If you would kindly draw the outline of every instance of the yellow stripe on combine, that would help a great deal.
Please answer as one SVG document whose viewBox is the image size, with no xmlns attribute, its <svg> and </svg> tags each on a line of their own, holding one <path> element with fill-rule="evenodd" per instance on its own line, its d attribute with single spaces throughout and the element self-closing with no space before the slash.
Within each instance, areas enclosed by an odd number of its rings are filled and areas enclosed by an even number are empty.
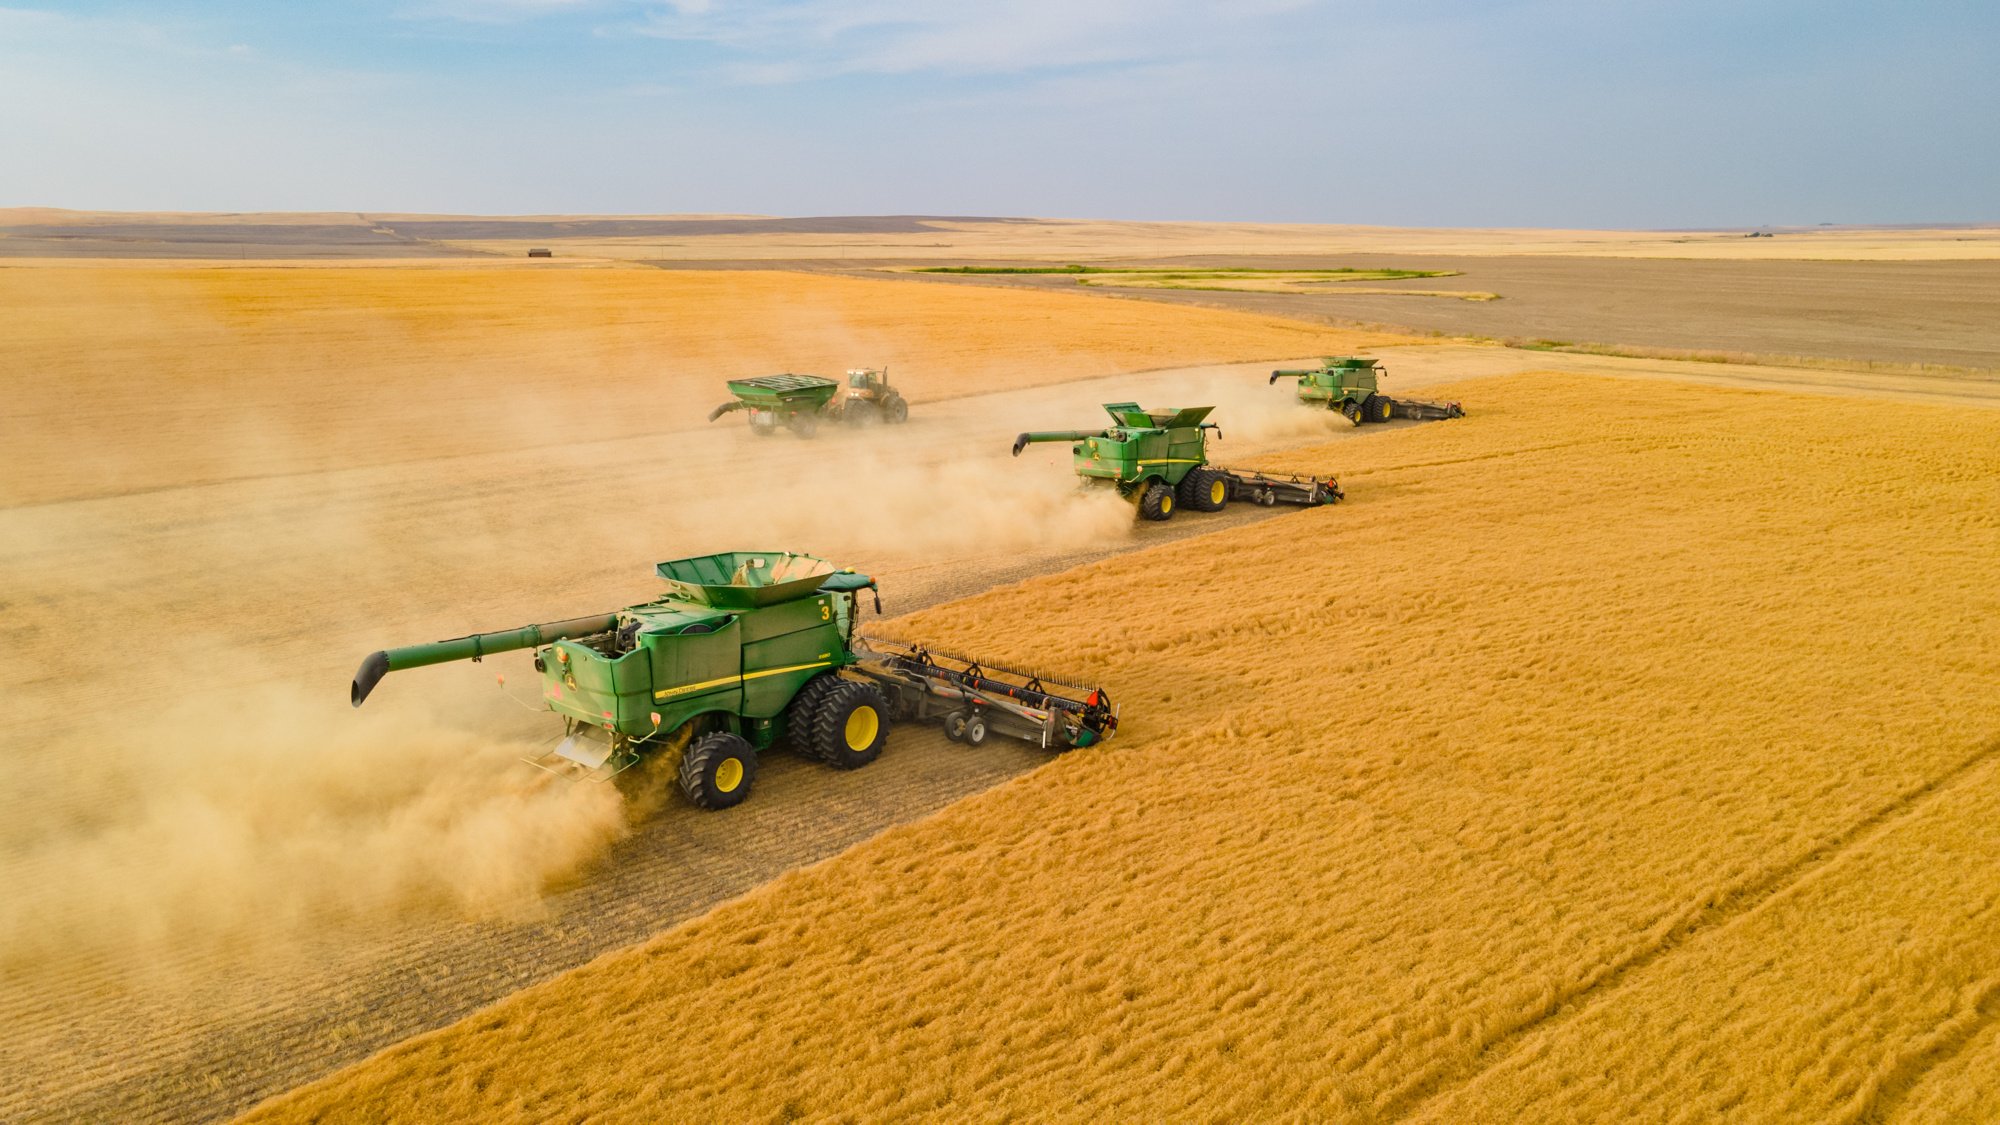
<svg viewBox="0 0 2000 1125">
<path fill-rule="evenodd" d="M 1135 464 L 1145 465 L 1177 463 L 1199 464 L 1203 462 L 1199 459 L 1183 458 L 1163 458 L 1161 459 L 1138 459 Z"/>
<path fill-rule="evenodd" d="M 672 696 L 682 695 L 735 682 L 827 666 L 831 661 L 811 663 L 770 669 L 667 689 L 653 693 L 655 700 L 660 701 Z"/>
</svg>

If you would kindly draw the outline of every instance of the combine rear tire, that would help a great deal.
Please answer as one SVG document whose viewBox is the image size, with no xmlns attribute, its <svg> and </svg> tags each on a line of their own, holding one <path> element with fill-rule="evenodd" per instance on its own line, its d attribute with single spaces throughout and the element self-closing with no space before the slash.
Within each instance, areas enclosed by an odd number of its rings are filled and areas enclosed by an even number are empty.
<svg viewBox="0 0 2000 1125">
<path fill-rule="evenodd" d="M 791 748 L 805 755 L 817 757 L 813 742 L 813 727 L 814 719 L 827 694 L 844 681 L 836 673 L 824 672 L 811 679 L 800 688 L 786 708 L 786 739 Z"/>
<path fill-rule="evenodd" d="M 1153 521 L 1164 521 L 1171 518 L 1174 508 L 1174 490 L 1163 482 L 1155 480 L 1147 483 L 1140 494 L 1139 505 L 1139 514 L 1141 518 Z"/>
<path fill-rule="evenodd" d="M 907 421 L 909 412 L 907 402 L 898 396 L 889 400 L 885 405 L 885 416 L 887 421 L 893 424 L 899 424 Z"/>
<path fill-rule="evenodd" d="M 1182 480 L 1177 490 L 1179 502 L 1183 506 L 1197 511 L 1214 512 L 1224 510 L 1230 499 L 1230 488 L 1228 479 L 1224 473 L 1208 468 L 1199 468 L 1189 472 Z"/>
<path fill-rule="evenodd" d="M 756 757 L 748 742 L 739 736 L 728 732 L 714 732 L 696 739 L 683 754 L 679 772 L 680 786 L 690 801 L 701 808 L 715 810 L 731 807 L 742 802 L 749 794 L 756 770 Z"/>
<path fill-rule="evenodd" d="M 887 702 L 876 685 L 842 680 L 824 696 L 812 725 L 813 755 L 836 768 L 854 769 L 874 761 L 882 752 L 889 724 Z"/>
</svg>

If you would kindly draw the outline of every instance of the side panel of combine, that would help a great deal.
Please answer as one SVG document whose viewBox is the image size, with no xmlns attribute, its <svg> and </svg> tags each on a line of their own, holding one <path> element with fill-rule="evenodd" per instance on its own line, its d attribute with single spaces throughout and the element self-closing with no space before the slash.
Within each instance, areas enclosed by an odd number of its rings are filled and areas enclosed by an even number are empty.
<svg viewBox="0 0 2000 1125">
<path fill-rule="evenodd" d="M 1191 471 L 1206 462 L 1204 432 L 1198 427 L 1178 428 L 1167 431 L 1169 438 L 1167 445 L 1167 463 L 1161 466 L 1167 483 L 1176 484 Z"/>
<path fill-rule="evenodd" d="M 744 672 L 742 714 L 752 719 L 768 719 L 781 714 L 799 688 L 813 676 L 849 661 L 841 635 L 835 595 L 821 594 L 811 598 L 766 607 L 743 618 L 742 655 Z"/>
<path fill-rule="evenodd" d="M 608 722 L 619 726 L 646 725 L 654 704 L 650 696 L 654 679 L 652 657 L 641 648 L 617 657 L 608 657 L 577 641 L 558 640 L 544 659 L 544 693 L 552 709 L 598 726 Z"/>
<path fill-rule="evenodd" d="M 662 729 L 674 730 L 691 715 L 710 710 L 736 711 L 741 704 L 742 641 L 741 618 L 731 618 L 720 624 L 703 623 L 692 628 L 706 631 L 644 632 L 639 635 L 640 650 L 652 653 L 656 674 L 651 693 L 651 703 L 663 716 Z"/>
</svg>

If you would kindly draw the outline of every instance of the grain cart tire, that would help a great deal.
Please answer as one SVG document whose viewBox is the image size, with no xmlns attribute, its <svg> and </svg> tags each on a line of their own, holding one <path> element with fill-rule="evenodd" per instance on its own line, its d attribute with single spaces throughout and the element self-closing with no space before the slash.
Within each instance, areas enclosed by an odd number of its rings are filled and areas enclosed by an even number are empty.
<svg viewBox="0 0 2000 1125">
<path fill-rule="evenodd" d="M 964 727 L 963 741 L 968 744 L 976 746 L 984 742 L 988 733 L 988 727 L 983 716 L 975 714 L 966 719 Z"/>
<path fill-rule="evenodd" d="M 811 679 L 800 688 L 786 708 L 786 739 L 791 748 L 809 756 L 817 756 L 812 736 L 814 718 L 827 694 L 844 681 L 834 672 L 824 672 Z"/>
<path fill-rule="evenodd" d="M 1363 402 L 1363 416 L 1366 421 L 1382 423 L 1390 420 L 1394 404 L 1388 397 L 1373 393 Z"/>
<path fill-rule="evenodd" d="M 815 415 L 809 413 L 801 412 L 792 415 L 787 424 L 799 438 L 809 439 L 815 436 L 817 428 L 817 419 Z"/>
<path fill-rule="evenodd" d="M 1174 508 L 1174 490 L 1163 482 L 1155 480 L 1144 485 L 1139 501 L 1139 515 L 1144 519 L 1152 521 L 1164 521 L 1171 518 Z"/>
<path fill-rule="evenodd" d="M 1223 473 L 1207 468 L 1199 468 L 1189 472 L 1177 489 L 1179 502 L 1184 507 L 1199 511 L 1214 512 L 1223 510 L 1230 500 L 1229 481 Z"/>
<path fill-rule="evenodd" d="M 886 405 L 886 420 L 893 424 L 899 424 L 907 422 L 909 411 L 907 402 L 899 396 L 889 400 Z"/>
<path fill-rule="evenodd" d="M 948 740 L 954 742 L 964 742 L 968 715 L 962 711 L 952 711 L 945 716 L 942 722 L 943 732 Z"/>
<path fill-rule="evenodd" d="M 717 810 L 731 807 L 742 802 L 749 794 L 756 770 L 756 757 L 748 742 L 738 735 L 727 732 L 714 732 L 695 739 L 683 754 L 678 776 L 682 791 L 692 803 L 704 809 Z"/>
<path fill-rule="evenodd" d="M 1342 403 L 1339 412 L 1352 423 L 1359 425 L 1362 416 L 1360 406 L 1351 399 Z"/>
<path fill-rule="evenodd" d="M 856 769 L 875 760 L 883 750 L 889 725 L 887 702 L 876 685 L 843 680 L 825 695 L 813 723 L 813 744 L 815 756 L 839 769 Z"/>
</svg>

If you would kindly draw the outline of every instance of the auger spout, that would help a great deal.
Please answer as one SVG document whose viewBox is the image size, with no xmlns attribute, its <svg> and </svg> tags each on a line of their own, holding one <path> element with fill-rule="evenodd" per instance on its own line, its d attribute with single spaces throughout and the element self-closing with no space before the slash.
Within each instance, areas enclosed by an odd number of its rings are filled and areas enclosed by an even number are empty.
<svg viewBox="0 0 2000 1125">
<path fill-rule="evenodd" d="M 460 660 L 479 660 L 483 655 L 536 647 L 558 640 L 608 631 L 617 626 L 617 613 L 578 618 L 374 652 L 364 659 L 351 684 L 350 706 L 358 708 L 388 672 Z"/>
</svg>

